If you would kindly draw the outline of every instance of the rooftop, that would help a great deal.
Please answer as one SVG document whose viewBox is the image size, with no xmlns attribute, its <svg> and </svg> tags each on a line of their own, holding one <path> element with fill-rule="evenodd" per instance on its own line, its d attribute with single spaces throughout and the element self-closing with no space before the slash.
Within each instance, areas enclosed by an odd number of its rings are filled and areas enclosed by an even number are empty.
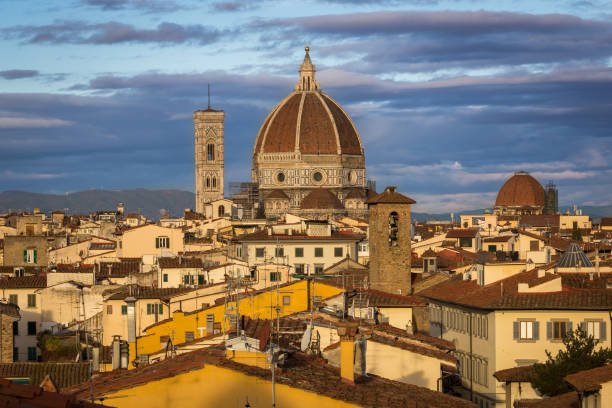
<svg viewBox="0 0 612 408">
<path fill-rule="evenodd" d="M 384 379 L 373 375 L 358 378 L 354 386 L 346 384 L 340 380 L 339 370 L 325 363 L 324 359 L 299 353 L 295 353 L 290 356 L 282 370 L 277 370 L 283 374 L 275 376 L 277 383 L 304 390 L 365 407 L 389 408 L 416 407 L 426 408 L 441 407 L 455 408 L 464 407 L 476 407 L 471 402 L 439 393 L 417 386 Z M 174 358 L 164 360 L 158 363 L 128 371 L 118 371 L 102 374 L 95 380 L 93 385 L 99 395 L 103 395 L 196 370 L 205 369 L 205 365 L 212 365 L 236 371 L 268 381 L 271 376 L 270 370 L 240 364 L 224 358 L 224 349 L 216 347 L 189 352 Z M 86 383 L 64 390 L 68 394 L 84 398 L 88 395 L 89 385 Z"/>
<path fill-rule="evenodd" d="M 367 203 L 371 205 L 374 204 L 392 203 L 393 204 L 414 204 L 417 202 L 412 199 L 397 192 L 395 186 L 388 186 L 383 192 L 372 197 L 368 199 Z"/>
<path fill-rule="evenodd" d="M 452 229 L 447 232 L 446 238 L 475 238 L 479 232 L 479 230 L 477 229 Z"/>
<path fill-rule="evenodd" d="M 582 371 L 567 376 L 563 379 L 579 392 L 593 392 L 601 389 L 601 384 L 612 381 L 612 364 L 604 366 Z"/>
<path fill-rule="evenodd" d="M 159 288 L 145 287 L 137 285 L 127 285 L 119 291 L 112 294 L 107 300 L 123 300 L 130 296 L 134 297 L 137 299 L 166 299 L 192 291 L 194 289 L 188 288 Z"/>
<path fill-rule="evenodd" d="M 47 279 L 46 275 L 37 275 L 33 276 L 11 277 L 8 278 L 0 279 L 0 288 L 9 289 L 17 289 L 24 288 L 22 289 L 33 288 L 45 288 L 47 285 Z"/>
<path fill-rule="evenodd" d="M 272 234 L 269 235 L 267 230 L 262 230 L 239 237 L 239 241 L 267 241 L 286 240 L 360 240 L 366 237 L 364 234 L 359 234 L 348 232 L 332 231 L 330 236 L 311 236 L 304 234 L 294 234 L 290 235 Z"/>
<path fill-rule="evenodd" d="M 0 379 L 0 399 L 3 407 L 51 407 L 74 408 L 97 407 L 102 407 L 103 405 L 89 403 L 89 402 L 77 400 L 74 396 L 68 396 L 53 392 L 48 392 L 37 386 L 21 384 L 17 384 L 5 379 Z"/>
<path fill-rule="evenodd" d="M 542 277 L 538 277 L 538 269 L 532 269 L 483 286 L 479 285 L 476 280 L 464 280 L 459 276 L 426 289 L 419 293 L 423 297 L 444 302 L 489 310 L 512 309 L 516 310 L 533 309 L 540 309 L 557 310 L 561 309 L 578 310 L 607 310 L 612 302 L 612 290 L 570 287 L 572 280 L 562 281 L 563 291 L 551 292 L 518 293 L 518 283 L 526 283 L 531 287 L 562 277 L 555 274 L 546 274 Z M 600 277 L 594 277 L 594 279 L 605 279 Z"/>
<path fill-rule="evenodd" d="M 82 383 L 88 379 L 88 363 L 47 362 L 43 363 L 35 362 L 14 362 L 12 363 L 4 363 L 0 364 L 0 378 L 28 378 L 31 384 L 37 385 L 41 383 L 48 374 L 56 386 L 60 389 Z"/>
</svg>

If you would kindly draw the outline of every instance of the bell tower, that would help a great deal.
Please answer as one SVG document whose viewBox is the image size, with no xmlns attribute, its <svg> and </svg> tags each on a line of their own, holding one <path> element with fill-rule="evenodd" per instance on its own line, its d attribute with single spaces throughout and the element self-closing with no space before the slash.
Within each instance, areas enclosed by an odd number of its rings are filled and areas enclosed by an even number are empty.
<svg viewBox="0 0 612 408">
<path fill-rule="evenodd" d="M 374 289 L 394 294 L 407 295 L 411 294 L 411 205 L 417 203 L 412 199 L 396 192 L 396 187 L 387 187 L 384 192 L 368 200 L 369 214 L 369 236 L 370 258 L 369 272 L 371 287 Z"/>
<path fill-rule="evenodd" d="M 193 115 L 195 132 L 195 179 L 196 201 L 196 211 L 200 213 L 204 213 L 204 204 L 224 198 L 224 125 L 225 113 L 220 110 L 215 110 L 210 107 L 210 96 L 208 109 L 195 111 Z"/>
</svg>

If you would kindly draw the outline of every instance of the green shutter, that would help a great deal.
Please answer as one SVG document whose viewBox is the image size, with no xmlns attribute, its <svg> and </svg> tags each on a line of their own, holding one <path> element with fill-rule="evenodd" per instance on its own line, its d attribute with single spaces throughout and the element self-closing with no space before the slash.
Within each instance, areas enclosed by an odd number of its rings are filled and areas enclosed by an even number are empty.
<svg viewBox="0 0 612 408">
<path fill-rule="evenodd" d="M 150 315 L 151 313 L 151 306 L 152 306 L 151 304 L 147 304 L 147 314 Z"/>
<path fill-rule="evenodd" d="M 163 314 L 163 306 L 164 305 L 160 304 L 158 306 L 158 314 Z"/>
<path fill-rule="evenodd" d="M 37 251 L 36 249 L 32 252 L 34 252 L 34 263 L 37 263 Z"/>
<path fill-rule="evenodd" d="M 159 238 L 156 238 L 155 241 L 156 248 L 159 248 Z"/>
<path fill-rule="evenodd" d="M 27 263 L 27 250 L 24 250 L 23 253 L 23 259 L 24 263 Z"/>
</svg>

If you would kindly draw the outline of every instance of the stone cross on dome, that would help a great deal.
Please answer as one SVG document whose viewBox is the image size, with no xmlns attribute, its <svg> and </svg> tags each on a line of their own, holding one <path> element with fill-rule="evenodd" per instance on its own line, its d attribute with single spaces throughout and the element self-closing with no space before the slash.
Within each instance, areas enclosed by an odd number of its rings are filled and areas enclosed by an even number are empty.
<svg viewBox="0 0 612 408">
<path fill-rule="evenodd" d="M 299 74 L 300 72 L 300 78 L 295 87 L 295 91 L 316 91 L 320 90 L 320 85 L 315 79 L 315 75 L 316 69 L 311 60 L 309 54 L 310 49 L 308 43 L 305 48 L 305 56 L 303 62 L 300 67 Z"/>
</svg>

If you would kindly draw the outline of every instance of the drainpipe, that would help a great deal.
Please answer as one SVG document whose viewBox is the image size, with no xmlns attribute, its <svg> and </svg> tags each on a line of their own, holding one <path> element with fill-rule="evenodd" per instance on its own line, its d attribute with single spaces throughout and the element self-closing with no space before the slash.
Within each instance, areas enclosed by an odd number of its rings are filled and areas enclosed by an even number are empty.
<svg viewBox="0 0 612 408">
<path fill-rule="evenodd" d="M 474 369 L 473 360 L 473 346 L 472 342 L 473 334 L 473 320 L 472 313 L 470 310 L 470 365 L 470 401 L 474 402 L 473 401 L 473 367 Z"/>
</svg>

